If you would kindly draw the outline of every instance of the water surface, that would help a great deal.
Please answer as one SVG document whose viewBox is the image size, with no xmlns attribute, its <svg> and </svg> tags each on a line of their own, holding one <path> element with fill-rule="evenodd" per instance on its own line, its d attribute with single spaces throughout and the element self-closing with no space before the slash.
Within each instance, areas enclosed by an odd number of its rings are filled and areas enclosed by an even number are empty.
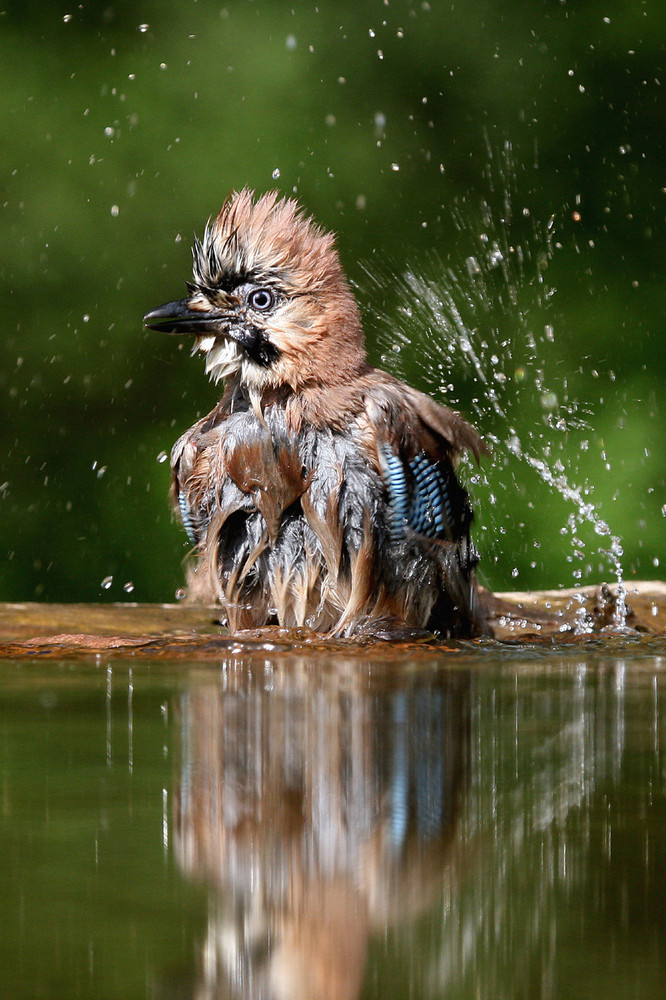
<svg viewBox="0 0 666 1000">
<path fill-rule="evenodd" d="M 205 663 L 112 660 L 0 662 L 0 997 L 383 998 L 653 998 L 665 996 L 666 966 L 666 701 L 663 638 L 586 643 L 578 648 L 476 650 L 396 656 L 377 648 L 355 655 L 240 653 Z"/>
</svg>

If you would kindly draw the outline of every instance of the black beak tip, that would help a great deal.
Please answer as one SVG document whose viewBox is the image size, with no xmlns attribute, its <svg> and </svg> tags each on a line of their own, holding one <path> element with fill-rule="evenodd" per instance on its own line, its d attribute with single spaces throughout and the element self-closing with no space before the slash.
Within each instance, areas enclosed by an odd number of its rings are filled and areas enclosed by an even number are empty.
<svg viewBox="0 0 666 1000">
<path fill-rule="evenodd" d="M 155 309 L 144 315 L 143 320 L 143 325 L 151 329 L 155 329 L 157 317 Z"/>
<path fill-rule="evenodd" d="M 197 319 L 189 312 L 187 299 L 167 303 L 152 310 L 143 317 L 143 324 L 148 328 L 163 333 L 180 334 L 193 332 L 193 322 Z"/>
<path fill-rule="evenodd" d="M 170 323 L 168 317 L 161 315 L 159 310 L 152 310 L 143 317 L 143 323 L 146 328 L 160 332 L 176 332 L 177 319 L 172 317 Z"/>
</svg>

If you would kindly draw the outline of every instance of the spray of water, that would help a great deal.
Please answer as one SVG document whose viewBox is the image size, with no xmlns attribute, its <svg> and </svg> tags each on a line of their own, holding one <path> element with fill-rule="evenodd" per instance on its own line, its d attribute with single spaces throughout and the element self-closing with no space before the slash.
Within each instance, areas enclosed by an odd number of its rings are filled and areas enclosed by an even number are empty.
<svg viewBox="0 0 666 1000">
<path fill-rule="evenodd" d="M 449 380 L 454 372 L 459 387 L 472 389 L 462 406 L 482 430 L 494 453 L 493 467 L 469 476 L 496 512 L 482 511 L 486 521 L 495 516 L 499 547 L 511 545 L 517 534 L 500 523 L 513 514 L 512 503 L 517 487 L 517 466 L 526 465 L 550 493 L 560 495 L 568 512 L 558 528 L 561 537 L 569 536 L 573 583 L 578 587 L 594 569 L 582 528 L 587 524 L 603 542 L 597 544 L 597 557 L 617 581 L 615 628 L 625 628 L 626 608 L 622 564 L 623 546 L 594 505 L 592 485 L 585 476 L 579 484 L 573 479 L 581 474 L 561 459 L 572 454 L 571 441 L 578 438 L 578 454 L 586 455 L 592 410 L 570 397 L 567 375 L 556 375 L 566 367 L 557 353 L 556 326 L 552 319 L 554 289 L 547 283 L 548 264 L 558 247 L 553 218 L 542 226 L 525 207 L 515 216 L 511 203 L 514 184 L 511 150 L 507 144 L 498 157 L 489 152 L 489 196 L 474 217 L 467 205 L 454 209 L 454 220 L 463 250 L 455 265 L 434 258 L 417 271 L 414 267 L 391 279 L 400 300 L 396 315 L 382 317 L 379 335 L 383 365 L 409 381 L 417 358 L 427 389 L 453 406 L 461 406 L 460 394 Z M 385 279 L 373 269 L 367 280 L 381 285 Z M 499 196 L 499 211 L 494 209 L 492 195 Z M 581 608 L 581 631 L 586 628 Z"/>
</svg>

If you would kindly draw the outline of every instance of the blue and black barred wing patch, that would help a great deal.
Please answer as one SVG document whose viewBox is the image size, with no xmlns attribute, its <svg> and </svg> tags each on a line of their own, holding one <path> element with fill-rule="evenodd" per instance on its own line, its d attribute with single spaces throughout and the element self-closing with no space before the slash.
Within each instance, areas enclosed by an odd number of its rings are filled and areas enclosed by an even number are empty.
<svg viewBox="0 0 666 1000">
<path fill-rule="evenodd" d="M 405 537 L 408 529 L 428 538 L 437 539 L 458 540 L 468 533 L 472 515 L 469 499 L 465 490 L 458 482 L 452 463 L 446 457 L 438 461 L 433 461 L 422 451 L 406 463 L 385 445 L 382 450 L 383 464 L 383 476 L 389 500 L 390 514 L 390 529 L 392 540 L 398 541 Z"/>
<path fill-rule="evenodd" d="M 441 462 L 435 464 L 421 451 L 409 464 L 413 475 L 414 488 L 409 518 L 409 523 L 413 530 L 430 538 L 454 537 L 454 520 L 450 487 L 444 474 Z"/>
<path fill-rule="evenodd" d="M 182 522 L 189 540 L 192 545 L 197 545 L 198 539 L 196 530 L 192 516 L 191 510 L 184 490 L 180 489 L 178 493 L 178 501 Z"/>
<path fill-rule="evenodd" d="M 382 446 L 381 453 L 383 460 L 383 467 L 382 474 L 388 495 L 390 516 L 389 527 L 392 540 L 396 542 L 402 540 L 405 536 L 406 527 L 408 523 L 411 503 L 406 471 L 401 458 L 393 453 L 387 446 Z"/>
</svg>

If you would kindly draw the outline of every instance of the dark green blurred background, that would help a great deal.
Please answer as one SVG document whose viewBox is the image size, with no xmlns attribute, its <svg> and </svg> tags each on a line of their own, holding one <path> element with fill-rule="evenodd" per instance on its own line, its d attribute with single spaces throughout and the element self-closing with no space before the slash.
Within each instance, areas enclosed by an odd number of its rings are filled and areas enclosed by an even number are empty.
<svg viewBox="0 0 666 1000">
<path fill-rule="evenodd" d="M 451 398 L 493 442 L 493 458 L 474 479 L 484 580 L 497 589 L 564 586 L 614 577 L 604 524 L 623 541 L 626 579 L 660 577 L 664 559 L 664 305 L 666 170 L 666 8 L 661 1 L 464 0 L 455 3 L 351 2 L 96 2 L 64 4 L 21 0 L 0 12 L 3 339 L 0 498 L 0 600 L 172 600 L 181 581 L 186 538 L 167 510 L 168 452 L 177 436 L 216 401 L 217 394 L 180 341 L 141 329 L 145 311 L 182 294 L 190 268 L 190 243 L 233 186 L 294 191 L 319 221 L 338 232 L 340 252 L 367 315 L 370 351 L 425 390 Z M 472 365 L 451 331 L 458 304 L 479 366 Z M 579 502 L 561 497 L 569 485 L 578 489 Z M 559 477 L 559 492 L 541 479 Z M 450 307 L 438 316 L 439 295 Z"/>
</svg>

